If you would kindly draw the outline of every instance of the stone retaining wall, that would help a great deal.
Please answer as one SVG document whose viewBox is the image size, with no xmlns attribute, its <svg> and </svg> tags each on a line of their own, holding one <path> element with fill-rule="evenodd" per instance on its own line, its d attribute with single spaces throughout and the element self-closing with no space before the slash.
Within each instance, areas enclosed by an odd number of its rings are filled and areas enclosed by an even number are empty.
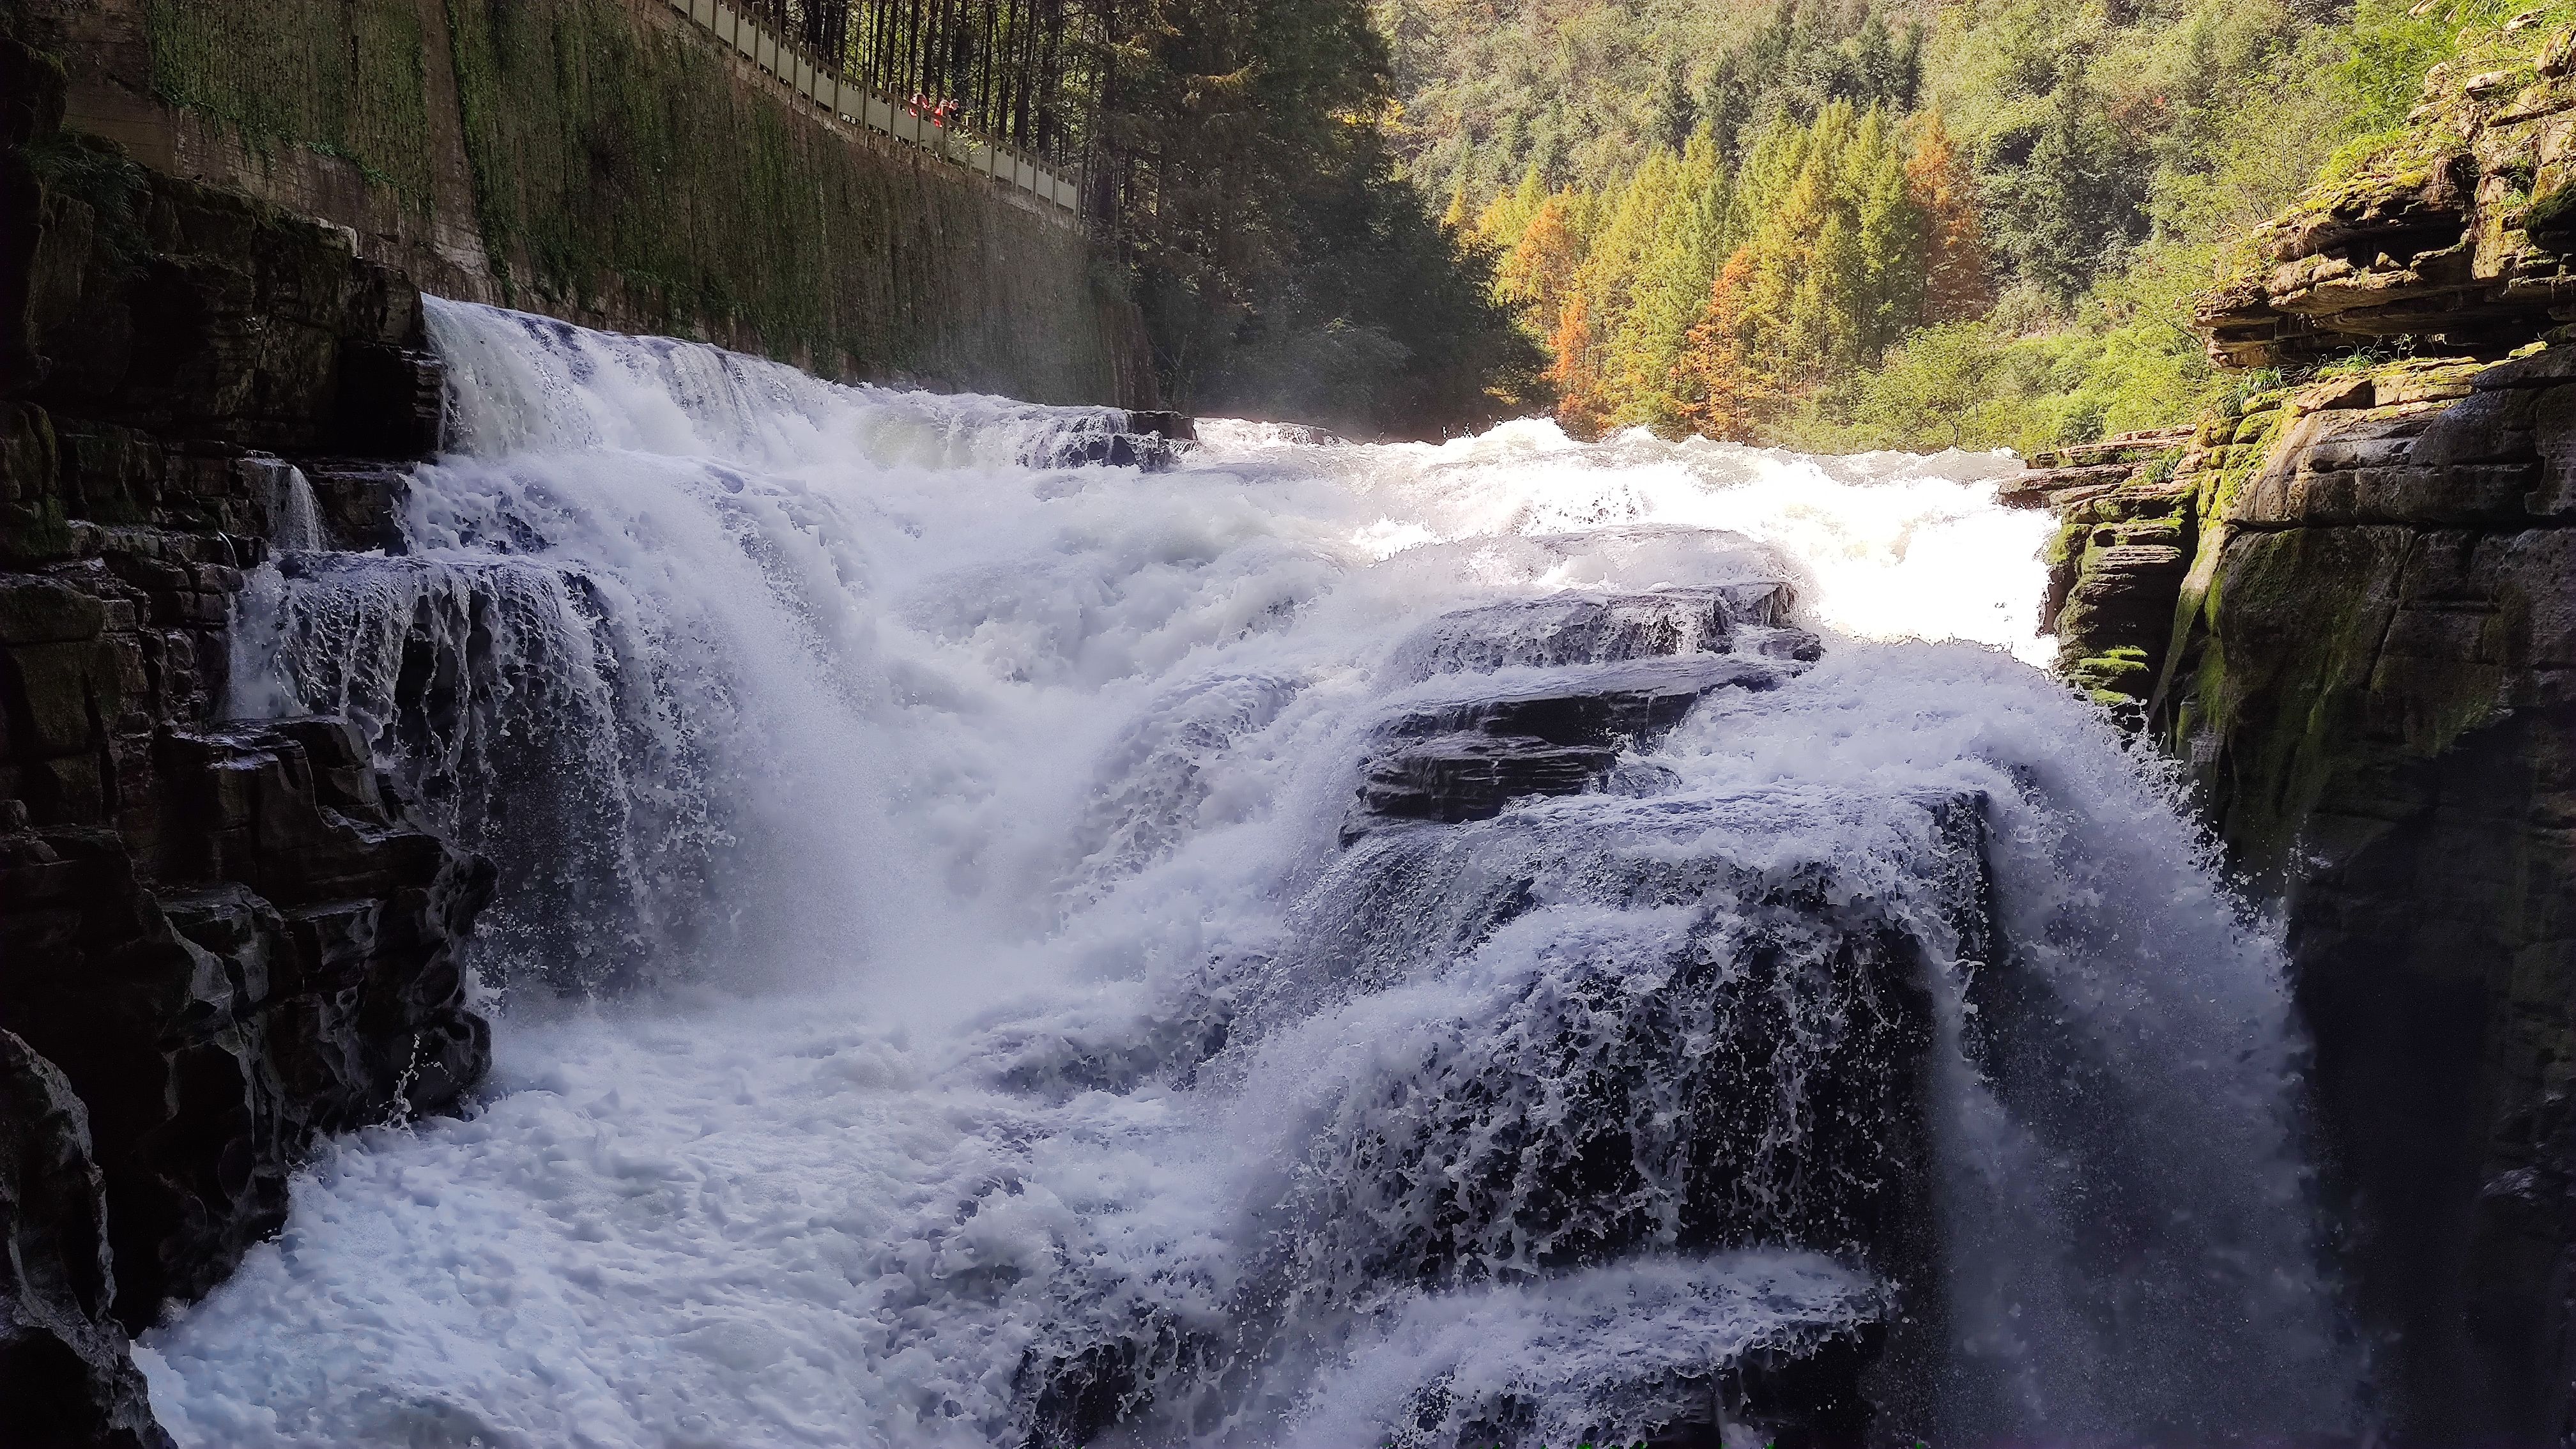
<svg viewBox="0 0 2576 1449">
<path fill-rule="evenodd" d="M 71 127 L 113 139 L 157 173 L 224 186 L 351 230 L 361 256 L 405 272 L 432 294 L 523 308 L 615 330 L 699 337 L 845 379 L 997 392 L 1031 401 L 1153 406 L 1154 388 L 1140 318 L 1115 267 L 1066 209 L 863 127 L 843 125 L 660 0 L 18 0 L 37 39 L 64 58 Z"/>
</svg>

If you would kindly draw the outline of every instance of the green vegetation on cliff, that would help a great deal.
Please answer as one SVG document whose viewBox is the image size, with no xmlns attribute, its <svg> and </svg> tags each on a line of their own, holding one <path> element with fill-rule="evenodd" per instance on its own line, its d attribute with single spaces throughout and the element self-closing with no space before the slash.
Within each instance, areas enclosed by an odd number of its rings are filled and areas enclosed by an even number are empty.
<svg viewBox="0 0 2576 1449">
<path fill-rule="evenodd" d="M 1501 252 L 1498 293 L 1549 346 L 1564 419 L 1581 430 L 1636 424 L 1825 447 L 2045 446 L 2188 420 L 2235 385 L 2211 366 L 2189 323 L 2191 298 L 2242 259 L 2232 251 L 2255 226 L 2396 143 L 2427 72 L 2505 30 L 2564 25 L 2576 12 L 2569 0 L 2361 0 L 2356 8 L 2285 0 L 1952 0 L 1740 0 L 1719 4 L 1379 0 L 1379 22 L 1395 40 L 1408 174 L 1464 234 Z"/>
</svg>

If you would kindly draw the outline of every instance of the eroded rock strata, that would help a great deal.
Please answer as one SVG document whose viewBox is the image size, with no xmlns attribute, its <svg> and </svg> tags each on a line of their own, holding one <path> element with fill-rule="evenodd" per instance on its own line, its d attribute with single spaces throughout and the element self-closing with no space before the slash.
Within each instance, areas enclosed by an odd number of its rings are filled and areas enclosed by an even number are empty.
<svg viewBox="0 0 2576 1449">
<path fill-rule="evenodd" d="M 2379 1376 L 2399 1443 L 2541 1443 L 2576 1434 L 2576 808 L 2576 336 L 2567 205 L 2576 194 L 2576 36 L 2527 33 L 2476 73 L 2433 78 L 2415 139 L 2267 232 L 2268 262 L 2204 307 L 2199 321 L 2222 364 L 2292 363 L 2373 342 L 2449 353 L 2390 362 L 2361 355 L 2303 384 L 2256 391 L 2187 433 L 2137 436 L 2045 459 L 2007 497 L 2059 513 L 2049 600 L 2065 676 L 2146 728 L 2184 761 L 2235 866 L 2284 911 L 2299 996 L 2316 1039 L 2315 1103 L 2359 1308 L 2379 1344 Z"/>
<path fill-rule="evenodd" d="M 2576 320 L 2576 270 L 2568 256 L 2576 237 L 2576 35 L 2530 28 L 2545 12 L 2534 10 L 2493 39 L 2435 71 L 2402 139 L 2345 182 L 2322 190 L 2254 235 L 2259 264 L 2203 300 L 2195 320 L 2215 358 L 2239 368 L 2315 361 L 2381 338 L 2412 336 L 2443 352 L 2493 355 Z"/>
<path fill-rule="evenodd" d="M 440 378 L 422 340 L 419 296 L 401 276 L 356 259 L 345 236 L 246 199 L 146 172 L 106 144 L 62 132 L 60 71 L 0 33 L 0 195 L 0 724 L 0 1232 L 0 1417 L 17 1445 L 162 1445 L 127 1338 L 212 1287 L 285 1218 L 288 1177 L 324 1133 L 453 1107 L 487 1069 L 488 1028 L 468 1007 L 455 949 L 490 891 L 490 870 L 415 825 L 348 726 L 328 718 L 225 722 L 234 596 L 277 541 L 312 545 L 325 521 L 290 458 L 321 452 L 403 458 L 435 445 Z"/>
</svg>

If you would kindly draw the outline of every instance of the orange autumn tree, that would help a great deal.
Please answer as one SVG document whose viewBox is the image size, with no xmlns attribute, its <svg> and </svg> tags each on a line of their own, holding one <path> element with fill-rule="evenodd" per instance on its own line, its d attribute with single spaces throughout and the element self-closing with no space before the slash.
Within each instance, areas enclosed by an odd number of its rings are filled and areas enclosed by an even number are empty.
<svg viewBox="0 0 2576 1449">
<path fill-rule="evenodd" d="M 1575 437 L 1597 437 L 1606 427 L 1610 412 L 1602 393 L 1600 375 L 1591 358 L 1595 340 L 1588 299 L 1578 291 L 1567 300 L 1548 345 L 1553 361 L 1546 377 L 1559 393 L 1558 421 Z"/>
<path fill-rule="evenodd" d="M 1560 319 L 1572 293 L 1575 275 L 1584 258 L 1584 245 L 1569 225 L 1569 200 L 1561 196 L 1548 196 L 1496 269 L 1495 293 L 1499 300 L 1535 318 Z"/>
<path fill-rule="evenodd" d="M 1680 414 L 1703 436 L 1743 440 L 1774 413 L 1781 397 L 1775 383 L 1755 364 L 1754 351 L 1760 331 L 1753 298 L 1757 258 L 1751 245 L 1736 249 L 1713 282 L 1709 302 L 1699 322 L 1690 329 L 1682 355 L 1675 365 L 1675 390 Z"/>
<path fill-rule="evenodd" d="M 1906 180 L 1926 218 L 1922 267 L 1925 284 L 1922 324 L 1936 325 L 1980 316 L 1992 303 L 1986 247 L 1977 206 L 1972 173 L 1965 158 L 1956 149 L 1937 110 L 1924 117 L 1905 168 Z"/>
</svg>

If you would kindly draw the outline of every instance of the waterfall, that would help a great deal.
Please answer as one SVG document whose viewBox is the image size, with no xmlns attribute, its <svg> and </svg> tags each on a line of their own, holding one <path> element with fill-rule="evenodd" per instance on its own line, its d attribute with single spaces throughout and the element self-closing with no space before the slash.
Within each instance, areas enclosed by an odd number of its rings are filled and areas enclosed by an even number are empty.
<svg viewBox="0 0 2576 1449">
<path fill-rule="evenodd" d="M 398 553 L 289 552 L 246 593 L 235 709 L 346 711 L 411 805 L 502 872 L 474 962 L 498 1018 L 496 1075 L 473 1114 L 346 1139 L 299 1180 L 287 1233 L 143 1344 L 157 1408 L 183 1444 L 676 1445 L 1757 1443 L 1785 1428 L 1832 1442 L 2325 1443 L 2359 1432 L 2359 1374 L 2324 1276 L 2297 1138 L 2298 1043 L 2275 942 L 2227 896 L 2163 776 L 2033 662 L 2043 520 L 1993 503 L 1999 456 L 1822 458 L 1631 433 L 1589 445 L 1527 421 L 1442 445 L 1353 445 L 1270 425 L 1211 422 L 1179 453 L 1118 451 L 1122 414 L 835 386 L 714 349 L 436 302 L 429 324 L 451 371 L 454 450 L 411 478 Z"/>
</svg>

